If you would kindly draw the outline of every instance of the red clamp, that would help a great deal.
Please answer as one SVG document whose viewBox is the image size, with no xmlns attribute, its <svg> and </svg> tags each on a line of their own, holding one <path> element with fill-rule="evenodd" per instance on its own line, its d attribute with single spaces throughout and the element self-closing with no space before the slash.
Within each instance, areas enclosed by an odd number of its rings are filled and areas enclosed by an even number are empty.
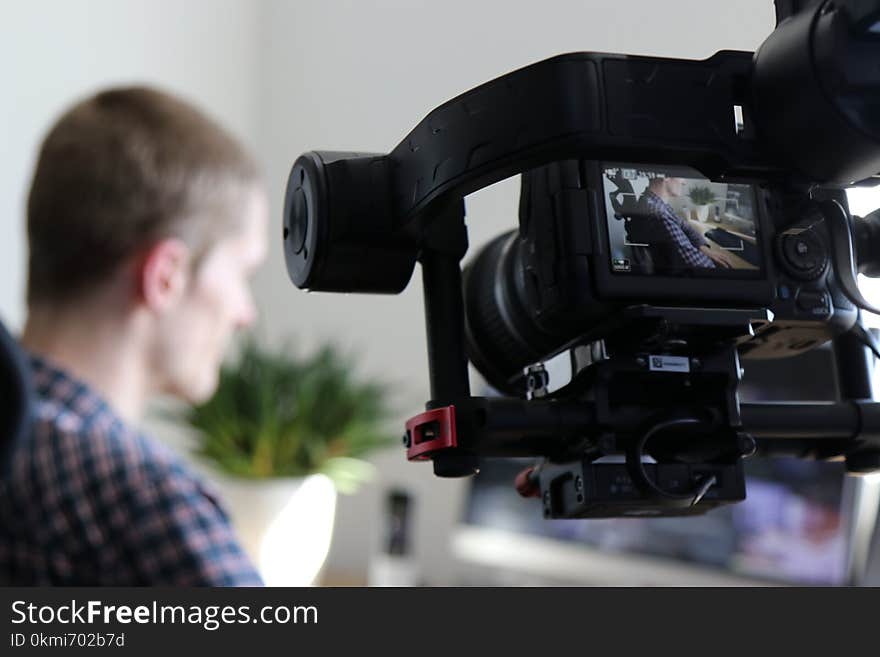
<svg viewBox="0 0 880 657">
<path fill-rule="evenodd" d="M 406 421 L 406 433 L 405 440 L 408 460 L 429 460 L 434 452 L 457 447 L 455 412 L 455 406 L 447 406 L 422 413 Z"/>
</svg>

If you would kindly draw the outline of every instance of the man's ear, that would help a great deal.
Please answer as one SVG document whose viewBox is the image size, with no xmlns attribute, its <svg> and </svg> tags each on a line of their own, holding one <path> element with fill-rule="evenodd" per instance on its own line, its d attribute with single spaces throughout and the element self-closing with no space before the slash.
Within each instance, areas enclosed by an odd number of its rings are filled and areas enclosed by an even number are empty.
<svg viewBox="0 0 880 657">
<path fill-rule="evenodd" d="M 178 239 L 168 238 L 155 243 L 144 253 L 137 268 L 136 276 L 140 301 L 152 310 L 161 312 L 174 305 L 182 297 L 190 279 L 190 250 L 185 243 Z"/>
</svg>

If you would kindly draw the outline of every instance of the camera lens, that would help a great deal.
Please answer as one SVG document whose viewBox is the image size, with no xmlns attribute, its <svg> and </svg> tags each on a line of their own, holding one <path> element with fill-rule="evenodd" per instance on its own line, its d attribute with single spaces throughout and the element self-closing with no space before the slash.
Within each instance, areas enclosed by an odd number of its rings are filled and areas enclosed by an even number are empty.
<svg viewBox="0 0 880 657">
<path fill-rule="evenodd" d="M 493 239 L 469 264 L 464 270 L 464 295 L 466 315 L 466 344 L 470 360 L 492 387 L 503 393 L 518 394 L 522 388 L 517 383 L 524 367 L 541 359 L 560 343 L 559 338 L 542 330 L 535 321 L 532 309 L 536 307 L 528 289 L 529 272 L 524 262 L 522 243 L 516 230 Z"/>
</svg>

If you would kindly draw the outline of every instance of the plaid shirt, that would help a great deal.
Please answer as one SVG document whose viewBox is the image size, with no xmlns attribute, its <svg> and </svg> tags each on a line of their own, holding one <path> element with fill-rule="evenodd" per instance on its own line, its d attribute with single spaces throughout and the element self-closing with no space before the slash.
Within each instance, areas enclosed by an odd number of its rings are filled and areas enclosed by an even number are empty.
<svg viewBox="0 0 880 657">
<path fill-rule="evenodd" d="M 652 191 L 646 191 L 642 199 L 645 205 L 647 214 L 658 220 L 659 229 L 663 236 L 657 240 L 672 244 L 685 265 L 691 267 L 714 268 L 715 264 L 709 257 L 699 250 L 701 246 L 707 246 L 708 242 L 685 220 L 676 215 L 672 207 Z"/>
<path fill-rule="evenodd" d="M 125 425 L 96 393 L 34 355 L 30 357 L 36 396 L 35 420 L 32 435 L 14 454 L 11 476 L 0 482 L 0 585 L 160 585 L 193 586 L 261 585 L 261 580 L 237 542 L 225 514 L 213 494 L 171 452 Z"/>
</svg>

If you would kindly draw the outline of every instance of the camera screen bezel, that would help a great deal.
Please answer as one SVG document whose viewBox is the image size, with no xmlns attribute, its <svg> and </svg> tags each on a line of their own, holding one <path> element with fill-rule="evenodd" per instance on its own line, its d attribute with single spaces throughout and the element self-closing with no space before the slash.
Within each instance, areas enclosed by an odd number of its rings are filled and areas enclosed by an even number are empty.
<svg viewBox="0 0 880 657">
<path fill-rule="evenodd" d="M 604 172 L 607 167 L 624 165 L 639 168 L 673 169 L 690 172 L 696 177 L 712 180 L 697 169 L 676 164 L 587 161 L 585 167 L 589 188 L 592 192 L 590 202 L 590 223 L 593 228 L 594 257 L 592 262 L 594 279 L 600 296 L 607 299 L 629 298 L 651 301 L 659 300 L 675 301 L 734 302 L 767 305 L 772 303 L 774 297 L 773 270 L 769 245 L 775 237 L 773 223 L 767 211 L 767 191 L 755 180 L 726 180 L 722 182 L 750 185 L 753 189 L 756 227 L 756 244 L 761 265 L 758 270 L 741 270 L 736 274 L 667 275 L 632 272 L 616 272 L 612 270 L 610 237 L 605 199 Z"/>
</svg>

